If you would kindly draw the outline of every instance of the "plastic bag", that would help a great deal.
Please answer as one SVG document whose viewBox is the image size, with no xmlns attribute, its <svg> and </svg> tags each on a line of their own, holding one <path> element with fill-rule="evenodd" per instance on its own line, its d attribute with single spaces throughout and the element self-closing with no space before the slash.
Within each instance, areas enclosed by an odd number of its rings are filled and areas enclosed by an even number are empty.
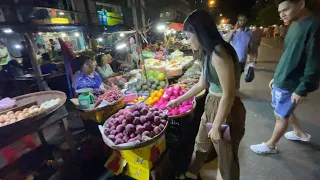
<svg viewBox="0 0 320 180">
<path fill-rule="evenodd" d="M 254 63 L 250 63 L 245 69 L 245 80 L 248 84 L 248 82 L 252 82 L 255 77 L 254 70 Z"/>
</svg>

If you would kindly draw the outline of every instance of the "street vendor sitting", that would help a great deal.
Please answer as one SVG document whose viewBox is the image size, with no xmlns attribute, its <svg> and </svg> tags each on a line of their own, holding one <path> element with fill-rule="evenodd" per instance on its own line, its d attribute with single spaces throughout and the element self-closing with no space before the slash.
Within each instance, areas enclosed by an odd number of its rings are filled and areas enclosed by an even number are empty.
<svg viewBox="0 0 320 180">
<path fill-rule="evenodd" d="M 74 86 L 75 90 L 87 88 L 98 89 L 105 89 L 104 84 L 102 81 L 102 79 L 98 73 L 96 71 L 95 73 L 96 66 L 93 60 L 90 58 L 86 56 L 80 56 L 76 59 L 77 67 L 80 72 L 77 76 L 75 80 Z"/>
<path fill-rule="evenodd" d="M 111 65 L 112 61 L 112 56 L 109 54 L 100 54 L 96 56 L 95 59 L 97 62 L 97 66 L 96 71 L 101 77 L 104 80 L 108 78 L 114 74 L 113 68 L 112 70 L 110 63 Z"/>
</svg>

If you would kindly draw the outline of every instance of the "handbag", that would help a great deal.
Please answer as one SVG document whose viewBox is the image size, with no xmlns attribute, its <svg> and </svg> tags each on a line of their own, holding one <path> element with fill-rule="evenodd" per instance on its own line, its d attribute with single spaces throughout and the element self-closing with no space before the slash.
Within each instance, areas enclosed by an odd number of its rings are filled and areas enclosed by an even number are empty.
<svg viewBox="0 0 320 180">
<path fill-rule="evenodd" d="M 225 124 L 222 124 L 220 130 L 221 134 L 221 138 L 226 141 L 231 143 L 231 139 L 230 126 Z M 212 128 L 212 123 L 207 123 L 206 126 L 206 130 L 207 134 L 209 133 Z"/>
<path fill-rule="evenodd" d="M 255 64 L 251 63 L 246 67 L 245 74 L 245 80 L 248 84 L 248 82 L 252 82 L 255 77 L 254 69 L 254 65 Z"/>
</svg>

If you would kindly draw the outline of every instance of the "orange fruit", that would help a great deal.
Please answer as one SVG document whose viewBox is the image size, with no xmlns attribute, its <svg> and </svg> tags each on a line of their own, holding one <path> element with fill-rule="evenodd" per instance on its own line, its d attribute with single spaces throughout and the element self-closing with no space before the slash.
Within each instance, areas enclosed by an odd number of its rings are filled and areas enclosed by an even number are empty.
<svg viewBox="0 0 320 180">
<path fill-rule="evenodd" d="M 149 105 L 154 105 L 155 103 L 155 101 L 151 99 L 149 102 Z"/>
<path fill-rule="evenodd" d="M 158 97 L 160 99 L 162 97 L 163 93 L 159 92 L 158 91 L 156 97 Z"/>
<path fill-rule="evenodd" d="M 151 96 L 149 97 L 153 98 L 157 96 L 156 95 L 155 93 L 151 93 Z"/>
<path fill-rule="evenodd" d="M 160 89 L 159 92 L 164 93 L 164 90 L 162 89 Z"/>
<path fill-rule="evenodd" d="M 160 98 L 158 97 L 154 97 L 153 100 L 154 102 L 158 102 Z"/>
</svg>

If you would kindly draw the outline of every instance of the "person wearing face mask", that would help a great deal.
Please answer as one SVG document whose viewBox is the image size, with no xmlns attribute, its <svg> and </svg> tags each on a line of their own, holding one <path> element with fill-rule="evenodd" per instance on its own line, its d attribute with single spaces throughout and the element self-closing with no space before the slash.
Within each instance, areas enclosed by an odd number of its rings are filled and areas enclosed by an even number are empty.
<svg viewBox="0 0 320 180">
<path fill-rule="evenodd" d="M 320 45 L 320 22 L 319 17 L 313 15 L 309 9 L 305 6 L 307 1 L 303 0 L 281 0 L 278 7 L 278 11 L 282 20 L 286 23 L 288 22 L 292 22 L 286 36 L 283 52 L 281 58 L 275 71 L 274 78 L 270 81 L 269 86 L 272 91 L 272 105 L 275 109 L 274 112 L 276 120 L 275 128 L 271 137 L 268 141 L 249 147 L 252 151 L 258 154 L 270 154 L 278 152 L 276 145 L 283 135 L 289 140 L 296 141 L 308 142 L 311 140 L 311 136 L 303 131 L 300 126 L 294 113 L 294 111 L 301 103 L 305 102 L 307 95 L 319 88 L 320 74 L 320 53 L 319 49 Z M 293 130 L 286 133 L 289 122 L 292 126 Z"/>
<path fill-rule="evenodd" d="M 228 42 L 233 46 L 237 53 L 238 57 L 241 67 L 241 71 L 243 72 L 245 67 L 248 55 L 249 46 L 252 36 L 252 31 L 248 28 L 246 27 L 247 19 L 245 15 L 240 14 L 238 17 L 236 28 L 230 31 L 228 38 L 225 40 Z"/>
<path fill-rule="evenodd" d="M 170 109 L 178 106 L 185 101 L 195 96 L 207 87 L 209 91 L 205 103 L 205 110 L 202 116 L 197 136 L 195 141 L 195 145 L 192 159 L 187 172 L 180 175 L 177 179 L 201 179 L 198 174 L 208 157 L 214 156 L 217 157 L 219 162 L 218 179 L 231 180 L 239 180 L 240 175 L 239 168 L 238 152 L 239 144 L 245 132 L 245 119 L 246 111 L 242 102 L 237 93 L 240 85 L 240 79 L 241 73 L 240 66 L 236 52 L 233 47 L 222 38 L 212 18 L 209 13 L 203 10 L 197 10 L 190 14 L 184 23 L 184 32 L 188 37 L 193 49 L 201 51 L 202 74 L 198 83 L 194 86 L 185 94 L 176 100 L 170 101 L 167 105 Z M 221 125 L 228 124 L 230 128 L 232 142 L 228 142 L 222 138 L 221 131 Z M 206 130 L 207 123 L 212 123 L 212 128 L 208 133 Z"/>
</svg>

